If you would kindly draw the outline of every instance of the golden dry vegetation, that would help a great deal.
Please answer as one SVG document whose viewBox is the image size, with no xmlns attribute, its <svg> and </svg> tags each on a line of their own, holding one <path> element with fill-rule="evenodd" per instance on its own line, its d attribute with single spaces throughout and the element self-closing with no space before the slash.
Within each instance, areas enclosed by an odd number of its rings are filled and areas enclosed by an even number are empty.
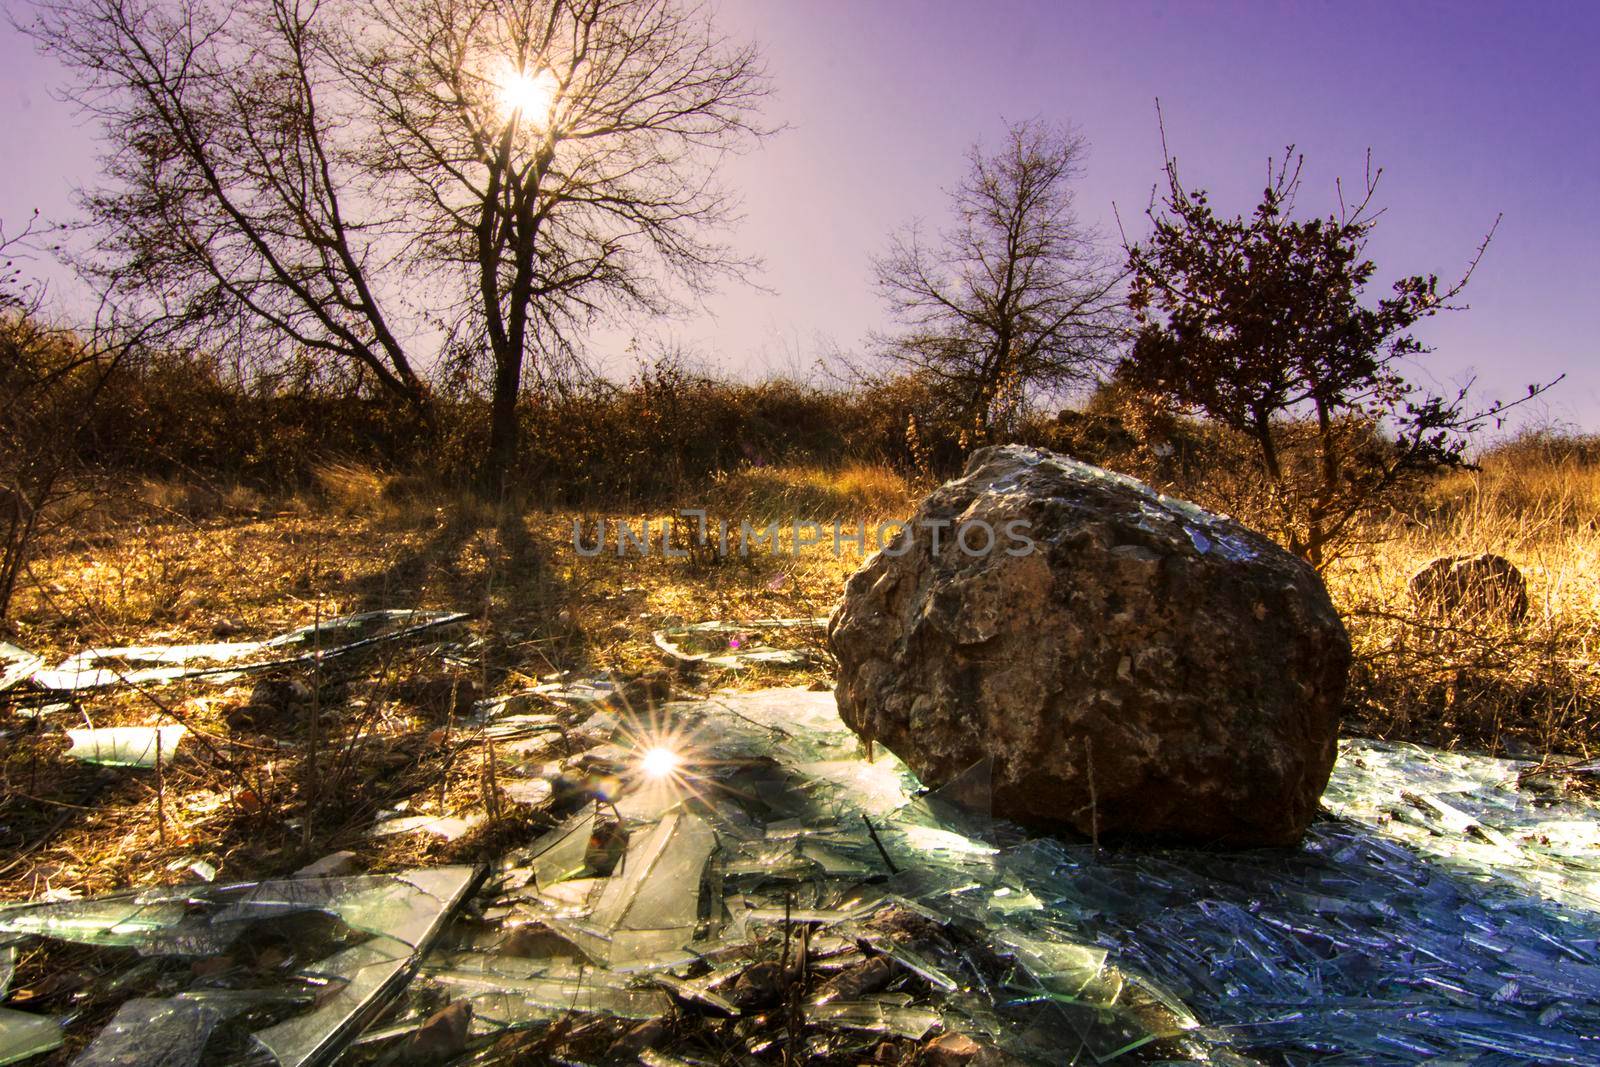
<svg viewBox="0 0 1600 1067">
<path fill-rule="evenodd" d="M 1600 748 L 1600 456 L 1592 443 L 1531 435 L 1488 452 L 1479 471 L 1458 471 L 1430 486 L 1418 507 L 1389 519 L 1371 549 L 1340 563 L 1327 576 L 1331 592 L 1346 618 L 1356 653 L 1353 693 L 1358 710 L 1351 725 L 1376 735 L 1540 756 L 1550 752 L 1593 757 Z M 1418 614 L 1407 593 L 1406 580 L 1422 565 L 1439 556 L 1493 552 L 1512 560 L 1528 583 L 1529 611 L 1519 623 L 1493 614 L 1435 620 Z"/>
<path fill-rule="evenodd" d="M 0 871 L 0 899 L 29 899 L 53 889 L 87 893 L 184 877 L 187 863 L 205 859 L 234 879 L 281 872 L 340 848 L 356 850 L 373 869 L 491 853 L 538 816 L 502 800 L 495 783 L 526 755 L 499 751 L 461 718 L 472 697 L 521 689 L 562 672 L 647 676 L 663 666 L 650 634 L 674 622 L 825 616 L 861 555 L 849 541 L 836 557 L 830 540 L 795 554 L 760 546 L 728 554 L 585 556 L 573 549 L 574 522 L 591 541 L 596 519 L 667 525 L 675 508 L 619 514 L 499 505 L 351 464 L 321 468 L 316 490 L 275 498 L 243 489 L 201 491 L 179 482 L 139 481 L 42 546 L 14 614 L 14 642 L 55 660 L 87 646 L 213 640 L 219 631 L 260 639 L 324 617 L 377 608 L 439 607 L 469 612 L 473 620 L 453 631 L 303 677 L 318 711 L 266 726 L 237 721 L 254 678 L 229 687 L 182 684 L 98 694 L 30 720 L 9 716 L 3 770 L 6 865 Z M 1540 754 L 1593 755 L 1600 679 L 1594 653 L 1600 621 L 1600 456 L 1522 443 L 1435 484 L 1418 506 L 1388 520 L 1375 546 L 1342 562 L 1327 575 L 1357 650 L 1348 727 L 1361 733 Z M 741 468 L 679 504 L 737 518 L 903 519 L 924 490 L 884 466 L 795 466 Z M 1482 551 L 1508 555 L 1526 574 L 1532 607 L 1523 623 L 1422 618 L 1409 603 L 1406 579 L 1435 555 Z M 193 735 L 158 774 L 98 768 L 63 758 L 62 726 L 185 723 Z M 375 839 L 367 834 L 380 810 L 486 817 L 471 835 L 449 842 L 418 834 Z M 678 692 L 736 685 L 827 683 L 825 655 L 799 672 L 728 671 L 672 680 Z M 770 634 L 774 644 L 804 642 L 820 653 L 820 633 Z M 679 518 L 673 544 L 686 545 L 694 523 Z"/>
<path fill-rule="evenodd" d="M 7 857 L 0 874 L 0 899 L 30 899 L 55 889 L 85 894 L 187 876 L 187 864 L 201 859 L 238 878 L 277 873 L 341 848 L 356 850 L 375 870 L 452 857 L 491 855 L 507 833 L 526 836 L 525 812 L 499 801 L 493 782 L 519 756 L 494 752 L 482 734 L 459 721 L 472 697 L 514 691 L 564 672 L 639 677 L 663 668 L 651 633 L 678 622 L 824 616 L 861 555 L 850 542 L 836 558 L 830 541 L 793 553 L 762 547 L 725 556 L 662 556 L 659 530 L 672 526 L 674 545 L 686 544 L 695 522 L 670 514 L 552 512 L 492 504 L 348 465 L 320 470 L 318 491 L 273 501 L 247 490 L 198 490 L 180 483 L 142 481 L 41 548 L 14 614 L 12 640 L 53 662 L 88 647 L 265 638 L 322 618 L 381 608 L 443 608 L 467 612 L 473 619 L 451 632 L 297 678 L 313 691 L 319 714 L 241 726 L 238 716 L 257 678 L 226 687 L 188 683 L 96 693 L 32 719 L 10 718 L 1 785 Z M 696 505 L 727 515 L 890 517 L 906 513 L 911 490 L 887 469 L 854 465 L 830 473 L 806 469 L 757 470 L 720 480 Z M 92 767 L 64 757 L 63 727 L 168 724 L 189 726 L 190 738 L 157 774 Z M 774 646 L 804 644 L 817 654 L 815 667 L 782 673 L 757 668 L 674 680 L 678 693 L 734 685 L 823 683 L 827 674 L 818 631 L 771 632 Z M 489 815 L 477 832 L 453 843 L 417 835 L 372 839 L 367 833 L 380 811 L 401 806 L 410 814 Z M 601 517 L 637 531 L 648 521 L 656 539 L 651 555 L 604 553 L 587 558 L 573 548 L 575 522 L 590 542 Z"/>
</svg>

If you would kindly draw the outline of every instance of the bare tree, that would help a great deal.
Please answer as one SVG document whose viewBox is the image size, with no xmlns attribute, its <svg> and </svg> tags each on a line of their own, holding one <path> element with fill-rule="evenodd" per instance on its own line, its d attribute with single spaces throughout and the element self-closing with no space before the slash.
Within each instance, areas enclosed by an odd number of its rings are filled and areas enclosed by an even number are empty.
<svg viewBox="0 0 1600 1067">
<path fill-rule="evenodd" d="M 956 222 L 935 246 L 925 245 L 915 227 L 893 238 L 889 252 L 874 262 L 878 285 L 903 331 L 879 340 L 887 354 L 938 381 L 953 415 L 981 439 L 1021 412 L 1031 393 L 1053 393 L 1090 380 L 1109 362 L 1111 348 L 1124 334 L 1119 270 L 1100 250 L 1097 237 L 1075 214 L 1070 182 L 1080 174 L 1087 143 L 1075 132 L 1032 121 L 1009 125 L 1002 148 L 988 155 L 976 144 L 969 153 L 969 172 L 951 196 Z"/>
<path fill-rule="evenodd" d="M 662 0 L 553 0 L 520 4 L 491 0 L 363 0 L 361 28 L 344 49 L 346 77 L 377 122 L 364 162 L 414 222 L 418 263 L 458 269 L 466 285 L 456 330 L 479 337 L 492 357 L 492 418 L 486 481 L 496 485 L 515 458 L 517 388 L 530 368 L 539 377 L 560 371 L 574 330 L 609 308 L 662 312 L 673 306 L 672 281 L 697 294 L 717 278 L 752 266 L 704 235 L 731 220 L 732 201 L 712 180 L 719 154 L 762 132 L 752 119 L 768 88 L 754 48 L 721 39 L 703 13 Z"/>
<path fill-rule="evenodd" d="M 371 212 L 370 184 L 351 158 L 352 119 L 334 104 L 327 42 L 314 25 L 323 9 L 293 0 L 246 0 L 229 6 L 196 0 L 63 0 L 43 4 L 29 32 L 80 76 L 68 95 L 102 122 L 107 185 L 82 197 L 99 243 L 78 263 L 114 296 L 167 325 L 167 337 L 218 346 L 255 341 L 271 352 L 291 347 L 352 362 L 420 412 L 427 391 L 384 305 L 374 276 L 386 263 L 384 247 L 403 236 L 400 219 Z"/>
<path fill-rule="evenodd" d="M 760 132 L 752 118 L 767 86 L 755 50 L 718 37 L 705 11 L 665 0 L 47 0 L 30 32 L 81 75 L 74 98 L 105 121 L 109 185 L 85 198 L 101 241 L 92 268 L 123 294 L 150 302 L 176 330 L 204 342 L 252 331 L 273 344 L 342 360 L 423 413 L 429 392 L 421 366 L 445 358 L 488 362 L 493 422 L 483 480 L 497 488 L 515 459 L 517 400 L 527 378 L 542 381 L 573 364 L 575 332 L 607 309 L 663 310 L 747 265 L 704 233 L 731 220 L 732 202 L 713 180 L 718 157 Z"/>
</svg>

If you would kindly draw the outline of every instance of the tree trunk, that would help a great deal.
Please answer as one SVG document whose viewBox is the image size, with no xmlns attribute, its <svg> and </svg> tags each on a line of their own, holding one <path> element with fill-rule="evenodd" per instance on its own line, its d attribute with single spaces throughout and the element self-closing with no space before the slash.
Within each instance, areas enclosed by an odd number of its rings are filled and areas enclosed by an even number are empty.
<svg viewBox="0 0 1600 1067">
<path fill-rule="evenodd" d="M 496 497 L 502 493 L 517 461 L 519 439 L 517 409 L 520 390 L 522 351 L 518 350 L 496 353 L 496 370 L 491 401 L 490 437 L 479 476 L 479 490 Z"/>
</svg>

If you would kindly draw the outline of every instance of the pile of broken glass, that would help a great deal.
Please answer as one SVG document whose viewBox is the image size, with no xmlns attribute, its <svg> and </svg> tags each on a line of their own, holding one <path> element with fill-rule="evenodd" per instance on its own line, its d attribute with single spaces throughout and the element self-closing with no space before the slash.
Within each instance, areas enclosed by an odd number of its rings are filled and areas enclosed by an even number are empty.
<svg viewBox="0 0 1600 1067">
<path fill-rule="evenodd" d="M 441 1007 L 466 1003 L 461 1039 L 426 1062 L 486 1062 L 507 1030 L 552 1033 L 563 1020 L 607 1020 L 612 1043 L 544 1046 L 544 1061 L 575 1063 L 911 1062 L 919 1044 L 959 1033 L 1000 1062 L 1396 1063 L 1600 1063 L 1600 813 L 1561 789 L 1537 791 L 1516 762 L 1347 740 L 1321 817 L 1299 849 L 1250 852 L 1108 849 L 1032 835 L 981 814 L 984 767 L 932 794 L 887 752 L 869 759 L 825 692 L 780 688 L 673 703 L 635 717 L 587 700 L 583 726 L 503 700 L 484 705 L 483 723 L 507 737 L 580 736 L 587 750 L 541 764 L 557 747 L 509 747 L 508 775 L 549 780 L 552 829 L 485 869 L 450 867 L 376 875 L 177 888 L 0 909 L 0 938 L 11 955 L 50 940 L 120 950 L 131 958 L 118 988 L 133 991 L 108 1018 L 46 1016 L 0 1007 L 0 1063 L 47 1051 L 77 1032 L 76 1064 L 393 1062 Z M 264 942 L 277 946 L 267 982 L 258 963 Z M 655 1018 L 646 1041 L 626 1038 Z"/>
</svg>

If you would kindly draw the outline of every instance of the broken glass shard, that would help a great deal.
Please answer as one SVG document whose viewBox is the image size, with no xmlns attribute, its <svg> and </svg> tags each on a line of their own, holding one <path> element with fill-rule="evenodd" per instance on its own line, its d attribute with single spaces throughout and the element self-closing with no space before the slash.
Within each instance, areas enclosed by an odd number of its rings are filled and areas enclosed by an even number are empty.
<svg viewBox="0 0 1600 1067">
<path fill-rule="evenodd" d="M 697 920 L 702 876 L 717 837 L 702 818 L 681 812 L 671 812 L 650 829 L 633 836 L 617 868 L 601 888 L 588 922 L 563 928 L 595 962 L 615 965 L 677 949 L 692 939 Z"/>
<path fill-rule="evenodd" d="M 192 1067 L 199 1062 L 211 1032 L 222 1017 L 213 1007 L 197 1000 L 134 998 L 123 1003 L 116 1014 L 97 1034 L 89 1046 L 72 1061 L 73 1067 L 124 1067 L 131 1064 L 153 1067 Z"/>
<path fill-rule="evenodd" d="M 545 890 L 580 873 L 585 869 L 587 852 L 593 835 L 598 808 L 596 804 L 587 804 L 584 809 L 536 841 L 530 848 L 531 856 L 528 862 L 536 889 Z"/>
<path fill-rule="evenodd" d="M 916 1040 L 920 1040 L 940 1024 L 943 1019 L 939 1013 L 928 1009 L 902 1005 L 879 999 L 829 1001 L 825 1004 L 808 1006 L 805 1010 L 808 1023 L 846 1029 L 861 1030 Z"/>
<path fill-rule="evenodd" d="M 385 610 L 334 618 L 297 629 L 263 642 L 223 642 L 178 646 L 133 646 L 91 649 L 76 654 L 50 670 L 36 670 L 31 678 L 47 689 L 82 690 L 125 684 L 161 684 L 182 679 L 201 679 L 225 684 L 249 672 L 302 665 L 339 657 L 386 642 L 397 641 L 469 618 L 466 614 L 431 611 Z M 312 645 L 311 650 L 286 657 L 270 653 Z M 344 637 L 343 643 L 322 644 L 324 637 Z"/>
<path fill-rule="evenodd" d="M 482 821 L 480 817 L 463 818 L 439 815 L 409 815 L 384 819 L 375 824 L 370 832 L 373 837 L 391 836 L 417 832 L 425 832 L 450 841 L 456 840 L 470 832 Z"/>
<path fill-rule="evenodd" d="M 4 692 L 28 678 L 43 664 L 43 657 L 0 640 L 0 692 Z"/>
<path fill-rule="evenodd" d="M 330 956 L 303 972 L 308 975 L 333 979 L 340 983 L 335 992 L 311 1011 L 255 1033 L 255 1040 L 283 1067 L 296 1067 L 327 1062 L 340 1048 L 344 1040 L 355 1033 L 374 1016 L 386 993 L 395 990 L 412 960 L 412 947 L 399 939 L 379 937 Z"/>
<path fill-rule="evenodd" d="M 57 1020 L 7 1008 L 0 1007 L 0 1065 L 15 1063 L 58 1047 L 64 1042 L 61 1027 Z"/>
<path fill-rule="evenodd" d="M 176 724 L 157 727 L 117 727 L 74 729 L 65 731 L 72 745 L 65 754 L 70 758 L 101 765 L 152 768 L 156 766 L 159 758 L 163 760 L 170 758 L 187 732 L 187 727 Z"/>
</svg>

